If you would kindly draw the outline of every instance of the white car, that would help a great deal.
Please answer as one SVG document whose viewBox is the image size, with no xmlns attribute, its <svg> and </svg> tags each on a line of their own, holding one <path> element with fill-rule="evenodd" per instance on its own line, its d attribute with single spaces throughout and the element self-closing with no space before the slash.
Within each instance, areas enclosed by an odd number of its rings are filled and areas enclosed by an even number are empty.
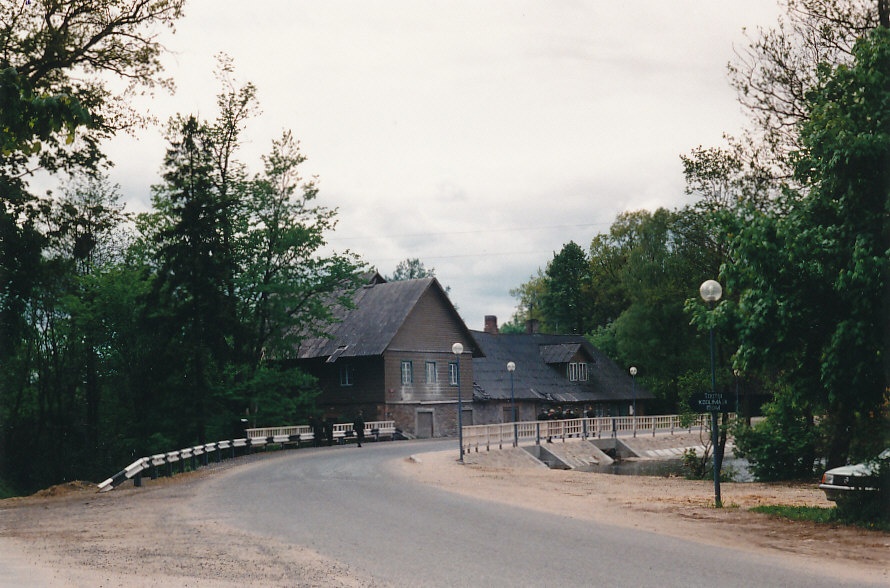
<svg viewBox="0 0 890 588">
<path fill-rule="evenodd" d="M 836 501 L 838 497 L 846 495 L 850 492 L 859 491 L 877 491 L 879 487 L 878 471 L 881 461 L 890 460 L 890 447 L 878 455 L 876 459 L 867 462 L 842 466 L 828 470 L 823 474 L 819 488 L 824 491 L 828 500 Z"/>
</svg>

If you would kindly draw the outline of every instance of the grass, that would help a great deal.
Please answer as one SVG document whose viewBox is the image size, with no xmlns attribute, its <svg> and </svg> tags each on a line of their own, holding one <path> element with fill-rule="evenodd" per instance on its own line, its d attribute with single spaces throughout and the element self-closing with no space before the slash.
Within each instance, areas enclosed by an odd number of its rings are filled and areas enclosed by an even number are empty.
<svg viewBox="0 0 890 588">
<path fill-rule="evenodd" d="M 765 505 L 751 508 L 752 511 L 796 521 L 807 521 L 820 524 L 827 524 L 850 525 L 872 530 L 890 532 L 890 521 L 882 520 L 875 521 L 853 520 L 845 520 L 838 516 L 837 507 L 819 507 L 772 505 Z"/>
</svg>

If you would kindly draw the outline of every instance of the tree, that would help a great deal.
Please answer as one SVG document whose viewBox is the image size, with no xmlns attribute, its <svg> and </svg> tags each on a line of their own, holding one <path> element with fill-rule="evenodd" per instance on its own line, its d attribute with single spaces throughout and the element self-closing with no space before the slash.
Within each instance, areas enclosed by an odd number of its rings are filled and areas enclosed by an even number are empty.
<svg viewBox="0 0 890 588">
<path fill-rule="evenodd" d="M 421 260 L 417 258 L 406 258 L 397 265 L 392 275 L 385 278 L 389 281 L 396 281 L 414 279 L 429 277 L 435 277 L 435 268 L 426 268 Z"/>
<path fill-rule="evenodd" d="M 506 327 L 508 331 L 525 332 L 531 324 L 540 327 L 544 322 L 541 300 L 546 287 L 543 271 L 539 268 L 536 276 L 530 276 L 529 281 L 516 288 L 510 290 L 510 294 L 518 300 L 516 311 L 512 318 L 511 325 Z"/>
<path fill-rule="evenodd" d="M 740 102 L 752 117 L 754 135 L 749 135 L 750 148 L 762 142 L 772 155 L 770 162 L 774 172 L 789 179 L 792 172 L 787 157 L 799 147 L 797 125 L 809 118 L 808 92 L 819 84 L 819 69 L 822 64 L 843 64 L 852 62 L 854 44 L 864 33 L 887 21 L 887 0 L 787 0 L 787 18 L 780 18 L 777 27 L 761 31 L 729 66 L 730 80 L 737 91 Z"/>
<path fill-rule="evenodd" d="M 171 26 L 181 17 L 184 0 L 62 0 L 58 1 L 36 0 L 32 2 L 5 2 L 0 9 L 0 70 L 14 69 L 25 97 L 33 93 L 38 103 L 45 97 L 68 109 L 77 104 L 90 115 L 89 125 L 77 145 L 68 145 L 68 133 L 42 135 L 44 146 L 38 156 L 39 165 L 46 170 L 71 169 L 82 166 L 94 167 L 101 158 L 98 142 L 117 130 L 131 126 L 144 118 L 129 106 L 129 98 L 141 88 L 170 87 L 170 82 L 160 77 L 162 69 L 159 57 L 163 49 L 156 39 L 154 29 L 158 26 Z M 123 91 L 109 92 L 107 73 L 127 83 Z M 62 120 L 69 119 L 61 109 Z"/>
<path fill-rule="evenodd" d="M 14 446 L 15 427 L 25 427 L 27 419 L 10 422 L 9 414 L 33 416 L 37 434 L 54 435 L 58 441 L 78 428 L 65 429 L 79 416 L 80 404 L 65 404 L 81 392 L 68 364 L 46 362 L 47 358 L 66 358 L 55 345 L 74 340 L 65 302 L 74 292 L 70 285 L 94 279 L 91 274 L 74 274 L 70 258 L 49 259 L 43 248 L 53 245 L 53 238 L 45 234 L 45 221 L 52 220 L 52 203 L 28 193 L 27 176 L 38 168 L 52 172 L 98 171 L 103 161 L 99 143 L 116 130 L 130 126 L 136 118 L 127 106 L 130 92 L 168 83 L 159 77 L 161 48 L 151 32 L 156 25 L 171 25 L 181 14 L 182 0 L 89 0 L 33 1 L 0 4 L 0 223 L 0 365 L 4 375 L 0 379 L 0 475 L 22 472 L 18 481 L 27 485 L 48 479 L 59 480 L 58 464 L 76 468 L 82 461 L 65 459 L 67 454 L 58 450 L 78 447 L 77 442 L 42 452 L 55 458 L 17 470 L 2 462 Z M 94 431 L 97 402 L 95 387 L 88 400 L 90 429 Z M 75 251 L 67 254 L 76 256 L 94 249 L 82 232 Z M 129 92 L 114 92 L 107 89 L 113 77 L 127 81 Z"/>
<path fill-rule="evenodd" d="M 220 113 L 214 122 L 201 122 L 195 116 L 174 118 L 163 183 L 155 188 L 155 212 L 141 216 L 138 224 L 144 235 L 134 250 L 146 266 L 157 274 L 147 318 L 161 336 L 154 347 L 157 361 L 169 365 L 167 387 L 178 392 L 170 399 L 183 423 L 175 429 L 186 441 L 201 440 L 212 430 L 226 430 L 226 420 L 262 402 L 270 417 L 280 413 L 267 407 L 305 407 L 314 393 L 307 377 L 283 367 L 299 347 L 301 337 L 319 333 L 332 319 L 332 305 L 345 300 L 357 285 L 359 262 L 351 253 L 321 255 L 326 233 L 336 226 L 336 210 L 315 204 L 319 192 L 314 180 L 303 180 L 299 169 L 305 159 L 290 131 L 273 141 L 270 153 L 263 157 L 264 171 L 249 179 L 245 166 L 237 159 L 241 133 L 250 115 L 258 111 L 252 84 L 237 87 L 232 83 L 232 63 L 222 56 L 218 76 L 224 88 L 217 98 Z M 270 381 L 293 382 L 289 388 L 278 384 L 264 389 Z M 272 398 L 277 394 L 290 394 L 290 398 Z"/>
<path fill-rule="evenodd" d="M 590 270 L 589 261 L 584 250 L 574 242 L 568 242 L 559 253 L 555 254 L 545 270 L 545 289 L 540 303 L 549 325 L 557 332 L 585 334 L 588 330 L 590 279 Z"/>
<path fill-rule="evenodd" d="M 747 209 L 739 221 L 732 248 L 739 263 L 725 269 L 730 287 L 742 294 L 739 303 L 741 342 L 737 361 L 743 369 L 768 369 L 779 377 L 800 406 L 822 416 L 829 466 L 843 463 L 847 458 L 875 453 L 886 440 L 886 416 L 888 366 L 884 351 L 890 342 L 888 280 L 890 241 L 890 177 L 886 172 L 890 154 L 890 109 L 884 100 L 890 89 L 890 35 L 880 28 L 865 36 L 855 47 L 851 65 L 822 66 L 818 86 L 808 94 L 810 117 L 800 125 L 800 149 L 795 155 L 797 178 L 806 191 L 789 191 L 780 213 L 761 214 Z"/>
</svg>

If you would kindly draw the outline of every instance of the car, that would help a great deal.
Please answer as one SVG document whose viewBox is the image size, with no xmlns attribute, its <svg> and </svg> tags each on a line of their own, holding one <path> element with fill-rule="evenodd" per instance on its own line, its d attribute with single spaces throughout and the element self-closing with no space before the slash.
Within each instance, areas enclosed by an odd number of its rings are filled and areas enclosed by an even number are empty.
<svg viewBox="0 0 890 588">
<path fill-rule="evenodd" d="M 824 491 L 828 500 L 835 501 L 840 497 L 849 495 L 853 492 L 870 491 L 876 491 L 880 489 L 879 470 L 883 467 L 890 467 L 890 447 L 878 455 L 875 459 L 860 463 L 843 466 L 827 470 L 822 476 L 819 488 Z"/>
</svg>

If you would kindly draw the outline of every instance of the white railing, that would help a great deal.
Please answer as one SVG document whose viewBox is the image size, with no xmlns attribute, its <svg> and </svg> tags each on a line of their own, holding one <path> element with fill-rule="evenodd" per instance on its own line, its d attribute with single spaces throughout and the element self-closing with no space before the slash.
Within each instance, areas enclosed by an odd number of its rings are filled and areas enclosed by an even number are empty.
<svg viewBox="0 0 890 588">
<path fill-rule="evenodd" d="M 236 448 L 247 448 L 262 447 L 269 444 L 298 444 L 314 440 L 314 435 L 311 427 L 307 425 L 246 429 L 246 437 L 184 448 L 177 451 L 167 452 L 139 458 L 118 473 L 99 484 L 98 488 L 100 492 L 110 490 L 131 479 L 139 487 L 143 472 L 149 470 L 153 479 L 158 476 L 159 468 L 166 465 L 168 475 L 173 475 L 174 464 L 179 464 L 180 473 L 185 471 L 187 460 L 191 460 L 191 468 L 195 469 L 200 465 L 207 465 L 211 454 L 215 456 L 217 462 L 223 460 L 223 450 L 234 459 Z M 393 437 L 395 431 L 394 421 L 374 421 L 365 423 L 365 438 Z M 333 428 L 333 438 L 339 441 L 354 435 L 352 423 L 336 423 Z"/>
<path fill-rule="evenodd" d="M 314 441 L 314 433 L 311 425 L 298 425 L 296 426 L 259 428 L 247 429 L 247 436 L 251 439 L 272 439 L 271 443 L 280 443 Z M 391 437 L 395 432 L 395 425 L 393 420 L 387 421 L 373 421 L 365 422 L 365 438 Z M 336 441 L 354 436 L 353 423 L 334 423 L 333 428 L 333 437 Z"/>
<path fill-rule="evenodd" d="M 463 427 L 463 441 L 465 451 L 479 451 L 481 447 L 488 451 L 494 448 L 512 447 L 515 442 L 525 442 L 534 441 L 537 445 L 542 441 L 572 438 L 589 438 L 627 436 L 648 433 L 654 435 L 658 432 L 672 433 L 676 431 L 709 430 L 710 424 L 710 415 L 702 414 L 691 417 L 682 417 L 678 415 L 668 415 L 633 417 L 607 417 L 517 422 Z"/>
</svg>

